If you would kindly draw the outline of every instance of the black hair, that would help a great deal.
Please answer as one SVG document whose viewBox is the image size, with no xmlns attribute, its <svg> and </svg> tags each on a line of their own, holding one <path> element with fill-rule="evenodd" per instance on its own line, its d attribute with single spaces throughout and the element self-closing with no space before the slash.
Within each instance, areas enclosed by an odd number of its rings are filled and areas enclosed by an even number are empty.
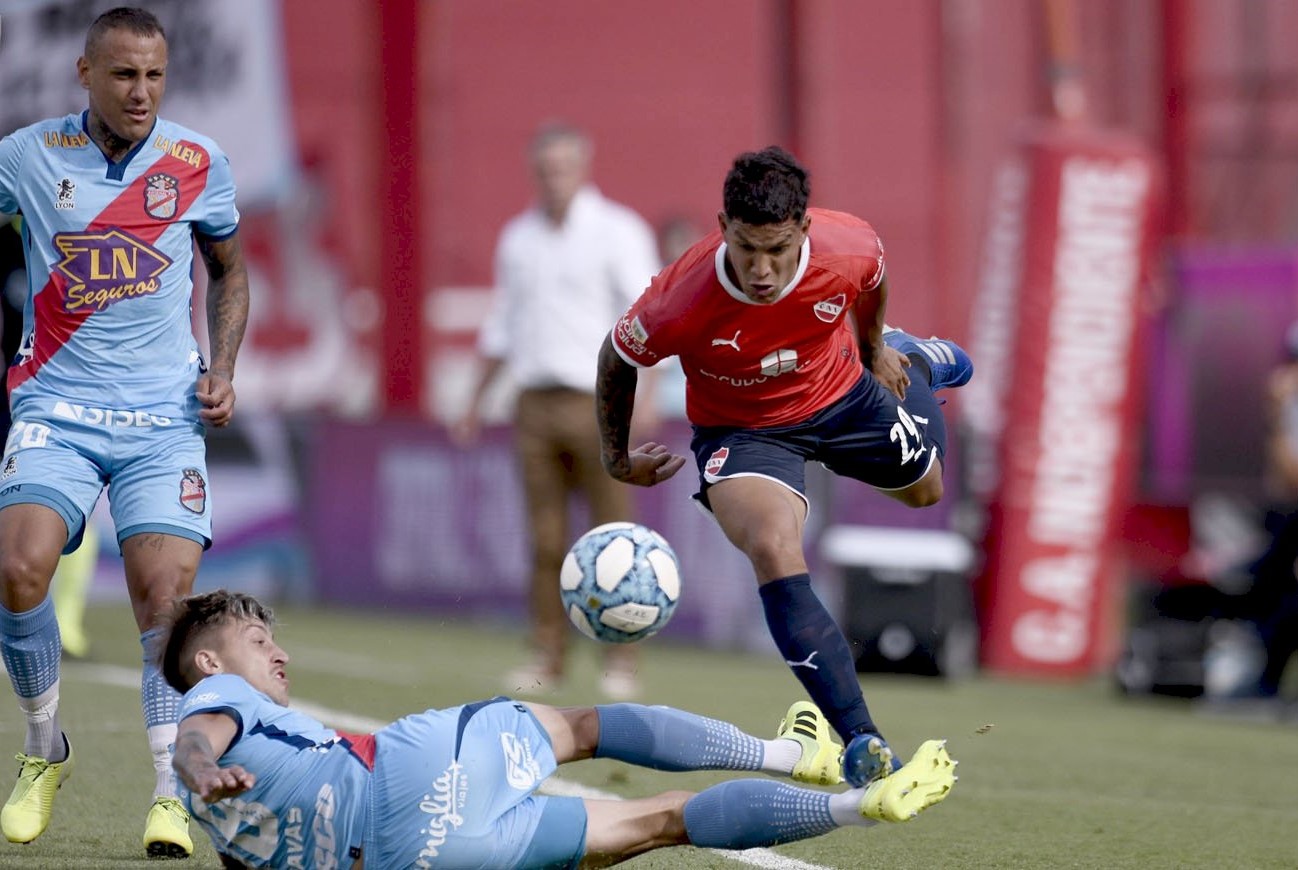
<svg viewBox="0 0 1298 870">
<path fill-rule="evenodd" d="M 810 189 L 808 171 L 788 152 L 777 146 L 770 146 L 760 151 L 741 154 L 735 160 L 725 179 L 723 190 L 723 208 L 727 217 L 751 225 L 774 224 L 792 220 L 800 223 L 806 213 Z"/>
<path fill-rule="evenodd" d="M 150 11 L 136 7 L 116 7 L 105 12 L 93 21 L 87 32 L 84 51 L 85 56 L 89 58 L 98 43 L 108 32 L 118 29 L 124 29 L 138 36 L 145 37 L 157 35 L 166 40 L 165 31 L 157 17 Z"/>
<path fill-rule="evenodd" d="M 183 695 L 198 681 L 190 681 L 188 659 L 192 658 L 198 643 L 210 630 L 236 620 L 256 620 L 272 630 L 275 623 L 273 612 L 251 595 L 219 589 L 210 592 L 184 597 L 176 600 L 170 613 L 164 616 L 162 627 L 163 633 L 159 644 L 160 658 L 157 664 L 168 684 Z"/>
</svg>

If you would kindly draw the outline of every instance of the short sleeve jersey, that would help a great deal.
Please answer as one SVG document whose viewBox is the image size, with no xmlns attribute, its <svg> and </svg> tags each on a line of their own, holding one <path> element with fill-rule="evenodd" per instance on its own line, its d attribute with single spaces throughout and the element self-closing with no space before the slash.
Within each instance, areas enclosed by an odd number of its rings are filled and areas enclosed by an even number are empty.
<svg viewBox="0 0 1298 870">
<path fill-rule="evenodd" d="M 237 725 L 236 737 L 218 761 L 222 768 L 237 763 L 256 776 L 256 785 L 242 794 L 209 804 L 180 786 L 182 800 L 218 850 L 254 867 L 296 867 L 327 868 L 350 867 L 363 835 L 374 752 L 372 737 L 344 735 L 301 713 L 276 703 L 239 676 L 218 673 L 199 682 L 182 699 L 180 719 L 199 713 L 227 714 Z"/>
<path fill-rule="evenodd" d="M 228 159 L 211 139 L 159 118 L 151 134 L 119 162 L 109 161 L 85 131 L 85 112 L 39 122 L 0 139 L 0 212 L 21 213 L 29 285 L 19 354 L 7 377 L 15 410 L 27 399 L 61 400 L 121 409 L 143 409 L 179 417 L 185 409 L 197 413 L 193 394 L 200 358 L 191 323 L 192 259 L 194 232 L 219 240 L 235 233 L 239 219 Z"/>
<path fill-rule="evenodd" d="M 630 364 L 642 368 L 677 355 L 686 376 L 686 413 L 691 422 L 701 426 L 770 427 L 799 423 L 844 395 L 863 375 L 857 335 L 849 315 L 860 294 L 875 291 L 884 274 L 883 246 L 869 223 L 845 213 L 813 208 L 808 210 L 812 221 L 794 278 L 776 302 L 761 304 L 748 299 L 726 273 L 726 247 L 720 233 L 713 233 L 656 276 L 650 286 L 617 323 L 612 334 L 614 349 Z"/>
</svg>

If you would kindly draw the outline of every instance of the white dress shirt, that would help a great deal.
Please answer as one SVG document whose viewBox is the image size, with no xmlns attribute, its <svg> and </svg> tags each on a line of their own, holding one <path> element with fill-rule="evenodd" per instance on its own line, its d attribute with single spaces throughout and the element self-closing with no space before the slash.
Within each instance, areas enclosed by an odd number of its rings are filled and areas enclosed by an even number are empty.
<svg viewBox="0 0 1298 870">
<path fill-rule="evenodd" d="M 641 294 L 660 267 L 653 230 L 635 211 L 602 196 L 594 186 L 588 184 L 575 195 L 562 224 L 557 226 L 536 206 L 511 219 L 503 228 L 496 248 L 493 307 L 479 334 L 479 349 L 486 357 L 504 360 L 514 383 L 522 388 L 560 386 L 593 392 L 599 348 L 614 323 Z"/>
</svg>

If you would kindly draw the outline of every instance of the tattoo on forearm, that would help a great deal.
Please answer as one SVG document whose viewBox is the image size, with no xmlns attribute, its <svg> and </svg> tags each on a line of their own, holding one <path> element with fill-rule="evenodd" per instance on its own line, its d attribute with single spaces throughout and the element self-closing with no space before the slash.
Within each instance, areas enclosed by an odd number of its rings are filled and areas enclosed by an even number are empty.
<svg viewBox="0 0 1298 870">
<path fill-rule="evenodd" d="M 636 369 L 621 359 L 613 349 L 610 341 L 606 340 L 600 354 L 596 387 L 597 418 L 601 437 L 601 448 L 606 464 L 611 461 L 626 457 L 638 375 Z"/>
<path fill-rule="evenodd" d="M 207 737 L 196 731 L 183 731 L 176 739 L 173 756 L 173 766 L 187 786 L 192 786 L 194 773 L 205 764 L 216 765 L 215 753 Z"/>
<path fill-rule="evenodd" d="M 237 235 L 225 240 L 215 241 L 199 238 L 199 248 L 208 269 L 207 311 L 211 369 L 232 377 L 235 363 L 247 323 L 249 303 L 249 289 L 247 273 Z"/>
</svg>

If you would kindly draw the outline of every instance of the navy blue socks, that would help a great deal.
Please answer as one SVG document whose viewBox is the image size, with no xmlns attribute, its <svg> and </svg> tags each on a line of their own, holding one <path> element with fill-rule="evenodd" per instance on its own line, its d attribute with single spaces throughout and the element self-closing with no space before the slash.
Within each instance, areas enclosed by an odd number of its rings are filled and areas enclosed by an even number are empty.
<svg viewBox="0 0 1298 870">
<path fill-rule="evenodd" d="M 847 640 L 811 587 L 809 575 L 804 573 L 774 580 L 759 587 L 767 624 L 777 647 L 788 665 L 846 744 L 853 732 L 860 730 L 877 731 L 864 700 L 855 670 L 855 661 Z"/>
</svg>

